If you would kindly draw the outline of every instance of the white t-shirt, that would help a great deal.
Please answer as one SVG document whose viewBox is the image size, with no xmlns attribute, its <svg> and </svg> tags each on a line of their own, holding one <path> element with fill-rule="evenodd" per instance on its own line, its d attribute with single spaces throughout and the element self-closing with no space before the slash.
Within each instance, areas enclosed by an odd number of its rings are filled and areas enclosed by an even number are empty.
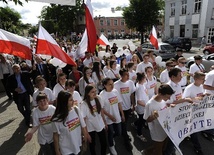
<svg viewBox="0 0 214 155">
<path fill-rule="evenodd" d="M 189 70 L 189 74 L 194 74 L 196 72 L 202 71 L 199 69 L 201 68 L 203 68 L 205 71 L 205 66 L 204 68 L 203 64 L 198 65 L 195 63 L 191 65 Z M 192 76 L 190 76 L 190 81 L 191 83 L 195 81 L 194 80 Z M 200 65 L 200 68 L 199 67 Z"/>
<path fill-rule="evenodd" d="M 125 82 L 123 82 L 120 80 L 116 81 L 114 84 L 114 88 L 118 91 L 121 96 L 123 102 L 122 103 L 122 109 L 125 110 L 129 110 L 131 107 L 131 100 L 130 98 L 131 94 L 135 92 L 135 88 L 136 89 L 134 84 L 133 81 L 129 80 Z"/>
<path fill-rule="evenodd" d="M 103 87 L 101 81 L 103 80 L 100 81 L 97 76 L 96 72 L 92 72 L 92 78 L 95 83 L 97 88 L 99 89 L 103 89 Z M 100 76 L 104 78 L 106 76 L 103 74 L 104 73 L 100 71 Z"/>
<path fill-rule="evenodd" d="M 39 93 L 45 93 L 47 95 L 48 101 L 54 101 L 55 99 L 55 98 L 51 89 L 46 87 L 45 87 L 43 91 L 39 91 L 38 89 L 35 90 L 33 94 L 33 101 L 32 106 L 35 106 L 33 107 L 37 106 L 36 97 L 37 97 Z"/>
<path fill-rule="evenodd" d="M 119 69 L 117 67 L 114 71 L 113 69 L 108 70 L 108 71 L 106 75 L 108 77 L 112 79 L 116 78 L 115 74 L 116 75 L 119 75 Z"/>
<path fill-rule="evenodd" d="M 107 124 L 110 125 L 114 123 L 119 123 L 121 122 L 121 118 L 119 110 L 118 103 L 122 103 L 122 99 L 121 99 L 119 94 L 117 90 L 115 89 L 114 88 L 111 92 L 107 92 L 106 90 L 101 91 L 100 95 L 99 95 L 103 101 L 104 105 L 103 107 L 105 111 L 112 115 L 113 115 L 116 120 L 116 122 L 112 122 L 112 121 L 109 117 L 105 115 L 106 121 Z"/>
<path fill-rule="evenodd" d="M 155 94 L 155 88 L 157 84 L 157 80 L 155 76 L 154 75 L 150 81 L 147 77 L 147 80 L 145 84 L 149 98 L 150 100 Z"/>
<path fill-rule="evenodd" d="M 133 69 L 130 73 L 130 71 L 128 72 L 129 74 L 129 80 L 131 80 L 134 82 L 137 80 L 133 80 L 134 79 L 132 78 L 137 76 L 135 71 Z"/>
<path fill-rule="evenodd" d="M 172 86 L 170 87 L 174 90 L 174 94 L 171 95 L 170 100 L 167 101 L 167 103 L 173 103 L 173 102 L 178 100 L 181 99 L 182 99 L 182 89 L 180 85 L 179 84 L 175 84 L 174 82 L 170 80 L 167 84 L 170 86 Z"/>
<path fill-rule="evenodd" d="M 38 143 L 43 145 L 47 143 L 50 144 L 52 141 L 53 143 L 53 132 L 51 122 L 51 118 L 55 111 L 55 107 L 51 105 L 48 105 L 48 107 L 45 111 L 41 111 L 38 107 L 34 109 L 33 110 L 32 114 L 33 124 L 34 127 L 39 126 L 38 131 L 38 135 L 37 133 L 38 139 Z"/>
<path fill-rule="evenodd" d="M 59 134 L 59 143 L 60 151 L 62 155 L 74 154 L 78 154 L 80 151 L 80 147 L 82 144 L 81 128 L 86 126 L 86 125 L 79 109 L 77 107 L 78 115 L 76 112 L 74 109 L 75 108 L 72 108 L 67 117 L 64 124 L 62 123 L 64 122 L 54 122 L 52 123 L 53 131 Z"/>
<path fill-rule="evenodd" d="M 82 102 L 82 99 L 79 93 L 80 92 L 74 91 L 72 95 L 74 102 L 78 104 L 76 106 L 80 107 L 80 103 Z"/>
<path fill-rule="evenodd" d="M 214 87 L 214 70 L 213 70 L 208 73 L 206 75 L 204 84 L 210 86 Z M 209 90 L 205 89 L 205 93 L 206 93 L 213 95 L 214 94 L 214 90 Z"/>
<path fill-rule="evenodd" d="M 135 97 L 136 103 L 137 107 L 136 105 L 136 110 L 138 114 L 144 114 L 144 110 L 146 108 L 142 106 L 138 104 L 137 105 L 137 101 L 142 101 L 146 104 L 149 100 L 149 95 L 148 97 L 147 91 L 145 85 L 143 85 L 138 83 L 136 84 L 136 88 Z"/>
<path fill-rule="evenodd" d="M 96 103 L 95 100 L 93 100 L 90 102 L 93 108 L 93 115 L 92 115 L 90 110 L 86 102 L 84 100 L 81 104 L 80 107 L 83 118 L 86 118 L 86 124 L 88 132 L 97 131 L 95 132 L 100 132 L 105 126 L 103 119 L 100 112 L 100 115 L 97 111 Z M 100 102 L 102 108 L 103 108 L 103 104 Z M 99 99 L 98 97 L 99 101 L 102 101 Z"/>
<path fill-rule="evenodd" d="M 55 98 L 56 99 L 60 91 L 65 90 L 65 85 L 61 85 L 58 83 L 54 86 L 53 90 L 53 94 Z"/>
<path fill-rule="evenodd" d="M 168 74 L 168 70 L 166 69 L 162 71 L 160 75 L 160 82 L 163 83 L 167 83 L 170 79 Z"/>
<path fill-rule="evenodd" d="M 151 139 L 155 141 L 160 142 L 164 141 L 167 136 L 167 135 L 160 124 L 156 118 L 155 120 L 152 120 L 154 121 L 148 123 L 149 128 L 151 137 Z M 146 121 L 151 114 L 152 116 L 152 114 L 155 110 L 158 111 L 162 110 L 166 108 L 166 103 L 164 101 L 158 102 L 152 98 L 153 99 L 150 99 L 147 103 L 145 107 L 144 117 L 143 117 Z"/>
<path fill-rule="evenodd" d="M 182 86 L 186 86 L 187 82 L 187 78 L 188 72 L 186 67 L 185 66 L 181 67 L 177 66 L 175 67 L 178 68 L 182 71 L 181 75 L 182 73 L 182 78 L 180 82 L 178 83 Z"/>
<path fill-rule="evenodd" d="M 88 64 L 93 63 L 94 59 L 93 61 L 93 57 L 88 58 L 90 59 L 85 58 L 83 61 L 84 66 L 90 67 L 90 65 Z"/>
<path fill-rule="evenodd" d="M 203 95 L 204 92 L 203 85 L 197 86 L 193 84 L 195 83 L 192 83 L 185 88 L 182 96 L 184 97 L 182 98 L 188 98 L 201 97 L 199 96 Z"/>
<path fill-rule="evenodd" d="M 153 69 L 153 66 L 150 62 L 146 63 L 142 62 L 138 64 L 137 67 L 136 72 L 139 73 L 137 72 L 142 73 L 146 72 L 145 71 L 145 68 L 149 66 L 151 66 Z"/>
<path fill-rule="evenodd" d="M 106 65 L 105 67 L 104 65 L 103 71 L 106 76 L 107 74 L 107 73 L 109 70 Z"/>
</svg>

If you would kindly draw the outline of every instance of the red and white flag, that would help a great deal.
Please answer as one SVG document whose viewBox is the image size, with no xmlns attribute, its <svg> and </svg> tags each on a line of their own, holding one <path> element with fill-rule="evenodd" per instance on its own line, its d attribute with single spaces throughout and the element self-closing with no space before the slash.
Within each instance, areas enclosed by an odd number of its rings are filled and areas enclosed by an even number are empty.
<svg viewBox="0 0 214 155">
<path fill-rule="evenodd" d="M 90 0 L 86 0 L 86 4 L 84 4 L 85 10 L 86 27 L 86 28 L 78 48 L 77 53 L 78 56 L 84 56 L 84 53 L 87 51 L 92 53 L 96 52 L 95 51 L 97 40 L 96 30 L 93 17 L 93 11 L 92 7 L 91 2 Z M 85 47 L 80 47 L 83 46 Z M 87 47 L 86 49 L 84 48 Z M 85 37 L 84 35 L 85 33 Z M 83 44 L 84 43 L 86 44 Z"/>
<path fill-rule="evenodd" d="M 6 53 L 12 55 L 17 56 L 21 58 L 31 60 L 32 58 L 32 53 L 30 47 L 30 40 L 26 38 L 20 36 L 9 32 L 2 29 L 0 29 L 0 52 L 2 53 Z"/>
<path fill-rule="evenodd" d="M 72 65 L 76 65 L 76 64 L 60 47 L 57 43 L 47 31 L 40 25 L 39 28 L 38 36 L 37 40 L 37 44 L 36 53 L 37 54 L 49 55 L 57 58 L 64 62 L 64 63 Z"/>
<path fill-rule="evenodd" d="M 159 48 L 158 47 L 158 43 L 156 30 L 154 26 L 153 25 L 152 31 L 150 37 L 150 41 L 153 46 L 158 50 Z"/>
<path fill-rule="evenodd" d="M 34 33 L 33 38 L 35 42 L 37 41 L 37 37 Z"/>
<path fill-rule="evenodd" d="M 97 41 L 97 44 L 104 45 L 104 46 L 109 45 L 110 45 L 110 44 L 107 38 L 106 38 L 102 33 L 100 37 Z"/>
</svg>

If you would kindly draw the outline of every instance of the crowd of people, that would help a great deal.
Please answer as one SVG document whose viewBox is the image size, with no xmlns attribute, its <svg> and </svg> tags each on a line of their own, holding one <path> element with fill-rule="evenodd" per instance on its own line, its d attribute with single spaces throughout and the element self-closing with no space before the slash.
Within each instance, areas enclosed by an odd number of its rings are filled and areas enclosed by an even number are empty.
<svg viewBox="0 0 214 155">
<path fill-rule="evenodd" d="M 166 68 L 159 73 L 158 65 L 155 61 L 155 57 L 152 50 L 145 53 L 142 52 L 142 47 L 140 46 L 134 51 L 130 51 L 129 55 L 120 58 L 119 64 L 114 53 L 118 50 L 115 43 L 112 49 L 108 45 L 105 51 L 111 53 L 109 58 L 101 59 L 89 52 L 85 52 L 85 59 L 76 59 L 72 46 L 67 47 L 67 52 L 76 62 L 77 66 L 67 66 L 63 68 L 57 68 L 50 64 L 48 60 L 43 60 L 39 55 L 35 55 L 31 63 L 21 59 L 19 63 L 15 63 L 4 55 L 0 55 L 0 78 L 4 86 L 6 94 L 10 100 L 14 100 L 20 113 L 23 115 L 26 125 L 32 129 L 26 133 L 25 138 L 26 142 L 30 141 L 34 133 L 38 130 L 38 140 L 43 155 L 74 155 L 78 154 L 85 149 L 85 145 L 88 144 L 91 155 L 105 155 L 108 147 L 111 154 L 117 155 L 114 138 L 119 135 L 123 137 L 125 147 L 128 151 L 132 150 L 131 139 L 127 131 L 127 126 L 130 125 L 136 128 L 137 137 L 145 144 L 147 140 L 142 131 L 143 127 L 149 128 L 151 137 L 154 142 L 152 147 L 141 151 L 147 155 L 170 155 L 175 153 L 175 148 L 173 144 L 169 139 L 157 119 L 159 110 L 166 108 L 170 108 L 184 102 L 192 103 L 194 99 L 214 94 L 214 65 L 207 74 L 202 63 L 202 58 L 199 54 L 194 57 L 195 63 L 191 65 L 189 71 L 185 68 L 186 58 L 182 56 L 182 50 L 177 48 L 177 55 L 166 62 Z M 203 154 L 198 137 L 198 133 L 195 133 L 190 136 L 197 154 Z M 138 116 L 136 121 L 130 123 L 129 119 L 135 110 Z M 96 136 L 98 136 L 101 148 L 99 154 L 96 150 Z M 205 133 L 213 135 L 213 130 L 210 130 Z M 32 96 L 32 104 L 29 96 Z M 31 123 L 31 116 L 33 121 Z"/>
</svg>

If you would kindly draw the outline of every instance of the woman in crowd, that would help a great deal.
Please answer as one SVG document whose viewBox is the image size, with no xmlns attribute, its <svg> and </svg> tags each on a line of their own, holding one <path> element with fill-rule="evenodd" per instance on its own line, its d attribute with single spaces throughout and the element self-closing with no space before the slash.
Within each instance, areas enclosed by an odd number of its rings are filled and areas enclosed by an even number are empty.
<svg viewBox="0 0 214 155">
<path fill-rule="evenodd" d="M 92 70 L 88 67 L 85 66 L 83 70 L 83 77 L 80 78 L 79 83 L 79 91 L 82 97 L 83 95 L 84 97 L 85 91 L 85 87 L 89 84 L 93 84 L 95 87 L 95 83 L 93 79 L 92 78 Z"/>
<path fill-rule="evenodd" d="M 99 154 L 101 155 L 105 155 L 106 153 L 106 146 L 107 148 L 106 139 L 106 131 L 105 129 L 107 126 L 104 116 L 103 109 L 103 104 L 101 104 L 101 99 L 97 96 L 96 91 L 97 91 L 95 87 L 92 85 L 87 85 L 85 88 L 85 92 L 82 104 L 80 105 L 81 109 L 82 115 L 86 123 L 87 129 L 91 138 L 91 143 L 89 143 L 90 151 L 91 155 L 96 155 L 95 144 L 96 146 L 96 133 L 98 136 L 100 141 L 101 149 Z"/>
<path fill-rule="evenodd" d="M 103 69 L 104 74 L 106 75 L 109 70 L 111 69 L 110 64 L 110 60 L 111 59 L 107 58 L 105 60 L 105 65 Z"/>
<path fill-rule="evenodd" d="M 136 78 L 137 78 L 136 73 L 134 69 L 134 63 L 133 62 L 129 62 L 127 65 L 128 70 L 129 74 L 129 79 L 133 81 L 135 84 Z"/>
<path fill-rule="evenodd" d="M 98 90 L 99 93 L 101 90 L 103 90 L 102 80 L 104 79 L 105 75 L 101 68 L 101 66 L 100 62 L 95 62 L 93 63 L 92 74 L 92 78 L 94 81 Z"/>
<path fill-rule="evenodd" d="M 82 103 L 82 99 L 79 93 L 80 92 L 75 91 L 75 88 L 76 84 L 73 80 L 69 79 L 68 79 L 65 84 L 66 90 L 71 93 L 74 101 L 74 105 L 78 106 L 79 108 L 80 106 L 81 101 Z"/>
<path fill-rule="evenodd" d="M 120 61 L 120 63 L 119 70 L 123 68 L 126 68 L 126 57 L 122 57 Z"/>
<path fill-rule="evenodd" d="M 147 91 L 145 85 L 144 85 L 146 81 L 146 77 L 144 73 L 137 73 L 137 82 L 136 87 L 135 98 L 137 106 L 136 107 L 136 111 L 139 117 L 135 122 L 131 124 L 132 126 L 137 127 L 137 136 L 141 141 L 145 142 L 147 141 L 145 137 L 143 136 L 142 131 L 142 126 L 145 125 L 146 121 L 143 118 L 144 113 L 144 109 L 146 104 L 149 100 L 149 98 L 146 91 Z"/>
<path fill-rule="evenodd" d="M 57 102 L 57 106 L 54 114 L 52 118 L 53 134 L 54 143 L 56 155 L 75 155 L 79 153 L 80 152 L 80 148 L 82 144 L 82 138 L 81 131 L 84 136 L 84 140 L 89 142 L 91 141 L 90 136 L 87 131 L 85 122 L 78 108 L 74 106 L 74 101 L 70 92 L 62 91 L 58 93 Z"/>
<path fill-rule="evenodd" d="M 111 80 L 112 78 L 114 82 L 120 78 L 119 71 L 118 67 L 117 69 L 117 65 L 116 61 L 112 60 L 110 61 L 110 65 L 111 69 L 107 72 L 107 77 L 111 78 Z"/>
<path fill-rule="evenodd" d="M 114 155 L 117 155 L 117 152 L 116 152 L 113 140 L 114 137 L 117 136 L 121 135 L 121 117 L 123 122 L 125 119 L 121 104 L 122 100 L 117 90 L 115 88 L 114 90 L 114 85 L 113 80 L 107 77 L 103 81 L 104 90 L 100 93 L 100 97 L 101 97 L 104 103 L 104 109 L 103 109 L 108 127 L 108 140 L 110 152 Z"/>
<path fill-rule="evenodd" d="M 112 54 L 112 51 L 110 45 L 106 45 L 106 47 L 105 52 L 108 53 Z"/>
<path fill-rule="evenodd" d="M 146 84 L 147 93 L 149 97 L 150 100 L 155 94 L 157 94 L 158 89 L 157 86 L 157 78 L 153 75 L 154 73 L 154 69 L 150 66 L 149 66 L 145 68 L 146 78 L 146 82 L 145 86 Z"/>
<path fill-rule="evenodd" d="M 131 60 L 134 64 L 134 70 L 136 71 L 137 66 L 140 62 L 140 61 L 139 57 L 135 54 L 134 53 L 131 59 Z"/>
</svg>

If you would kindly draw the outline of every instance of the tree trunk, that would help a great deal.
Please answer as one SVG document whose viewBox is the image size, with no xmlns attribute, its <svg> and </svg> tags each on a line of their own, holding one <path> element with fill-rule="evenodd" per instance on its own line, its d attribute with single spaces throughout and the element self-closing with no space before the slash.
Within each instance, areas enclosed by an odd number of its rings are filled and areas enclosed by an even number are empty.
<svg viewBox="0 0 214 155">
<path fill-rule="evenodd" d="M 145 43 L 144 42 L 144 32 L 141 32 L 141 44 Z"/>
</svg>

